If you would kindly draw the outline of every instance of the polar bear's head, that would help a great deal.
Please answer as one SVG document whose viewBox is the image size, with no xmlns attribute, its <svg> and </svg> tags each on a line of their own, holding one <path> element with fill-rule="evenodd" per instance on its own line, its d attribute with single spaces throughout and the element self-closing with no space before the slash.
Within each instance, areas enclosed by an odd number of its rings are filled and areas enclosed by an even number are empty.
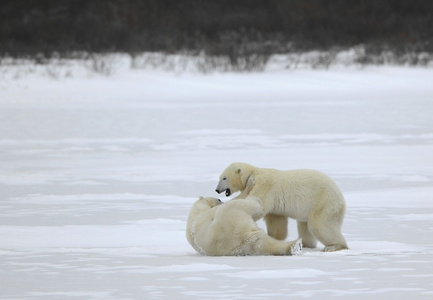
<svg viewBox="0 0 433 300">
<path fill-rule="evenodd" d="M 210 207 L 208 208 L 212 208 L 218 205 L 223 204 L 223 202 L 219 199 L 213 197 L 209 197 L 205 198 L 201 196 L 200 195 L 198 202 L 200 202 L 204 205 Z"/>
<path fill-rule="evenodd" d="M 191 210 L 194 213 L 192 214 L 197 214 L 210 209 L 218 205 L 223 204 L 223 202 L 219 199 L 211 197 L 209 197 L 205 198 L 200 196 L 199 198 L 194 204 Z"/>
<path fill-rule="evenodd" d="M 189 218 L 193 218 L 201 214 L 202 213 L 207 211 L 223 203 L 221 200 L 216 198 L 210 197 L 205 198 L 200 196 L 198 200 L 194 203 L 190 210 L 189 217 Z"/>
<path fill-rule="evenodd" d="M 253 167 L 247 164 L 243 163 L 233 163 L 227 167 L 220 176 L 218 184 L 216 188 L 216 192 L 219 193 L 225 192 L 225 194 L 227 197 L 236 192 L 244 190 L 246 186 L 248 179 L 251 174 Z"/>
</svg>

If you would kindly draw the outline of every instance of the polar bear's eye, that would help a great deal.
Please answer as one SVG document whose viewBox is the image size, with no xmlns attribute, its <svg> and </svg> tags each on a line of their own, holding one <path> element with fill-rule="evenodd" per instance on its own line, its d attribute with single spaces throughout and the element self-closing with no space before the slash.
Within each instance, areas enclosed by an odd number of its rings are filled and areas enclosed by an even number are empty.
<svg viewBox="0 0 433 300">
<path fill-rule="evenodd" d="M 223 180 L 227 180 L 227 177 L 223 177 L 222 181 Z"/>
</svg>

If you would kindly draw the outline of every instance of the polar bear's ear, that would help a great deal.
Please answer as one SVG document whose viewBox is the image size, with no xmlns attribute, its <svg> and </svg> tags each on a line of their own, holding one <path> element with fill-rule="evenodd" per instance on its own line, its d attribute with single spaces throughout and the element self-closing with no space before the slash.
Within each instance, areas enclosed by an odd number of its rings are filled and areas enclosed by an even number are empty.
<svg viewBox="0 0 433 300">
<path fill-rule="evenodd" d="M 203 200 L 204 198 L 205 197 L 199 196 L 199 200 Z"/>
<path fill-rule="evenodd" d="M 237 174 L 241 174 L 242 173 L 242 169 L 241 168 L 237 168 L 236 171 Z"/>
</svg>

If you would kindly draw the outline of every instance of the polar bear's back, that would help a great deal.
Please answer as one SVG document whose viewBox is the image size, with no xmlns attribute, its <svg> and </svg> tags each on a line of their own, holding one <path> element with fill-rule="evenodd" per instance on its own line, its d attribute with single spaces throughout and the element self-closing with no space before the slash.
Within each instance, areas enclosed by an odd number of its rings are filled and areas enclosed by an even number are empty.
<svg viewBox="0 0 433 300">
<path fill-rule="evenodd" d="M 282 214 L 295 219 L 300 220 L 307 219 L 310 212 L 313 206 L 327 206 L 331 205 L 343 209 L 345 208 L 345 201 L 342 193 L 336 183 L 327 175 L 319 171 L 307 169 L 299 169 L 283 171 L 272 169 L 261 169 L 256 171 L 256 184 L 251 194 L 261 199 L 265 210 L 277 214 Z"/>
</svg>

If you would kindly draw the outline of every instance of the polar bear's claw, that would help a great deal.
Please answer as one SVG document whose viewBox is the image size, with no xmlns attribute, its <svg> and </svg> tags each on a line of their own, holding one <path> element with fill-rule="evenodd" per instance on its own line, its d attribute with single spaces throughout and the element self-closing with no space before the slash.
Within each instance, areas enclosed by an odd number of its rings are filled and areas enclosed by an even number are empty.
<svg viewBox="0 0 433 300">
<path fill-rule="evenodd" d="M 302 239 L 300 239 L 296 240 L 291 246 L 290 249 L 290 253 L 291 255 L 295 255 L 299 254 L 302 250 Z"/>
</svg>

